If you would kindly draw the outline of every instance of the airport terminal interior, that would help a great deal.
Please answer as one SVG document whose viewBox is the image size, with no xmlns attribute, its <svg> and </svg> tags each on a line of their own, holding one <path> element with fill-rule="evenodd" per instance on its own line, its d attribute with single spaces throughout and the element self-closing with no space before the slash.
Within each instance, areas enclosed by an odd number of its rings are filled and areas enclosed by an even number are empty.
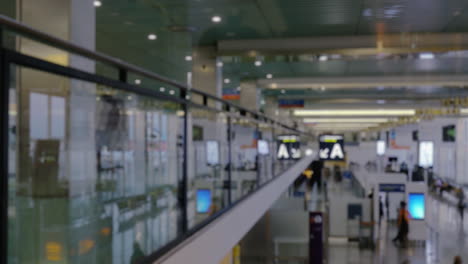
<svg viewBox="0 0 468 264">
<path fill-rule="evenodd" d="M 0 195 L 0 263 L 13 264 L 335 264 L 427 264 L 468 263 L 468 216 L 466 212 L 468 185 L 468 1 L 458 0 L 0 0 Z"/>
</svg>

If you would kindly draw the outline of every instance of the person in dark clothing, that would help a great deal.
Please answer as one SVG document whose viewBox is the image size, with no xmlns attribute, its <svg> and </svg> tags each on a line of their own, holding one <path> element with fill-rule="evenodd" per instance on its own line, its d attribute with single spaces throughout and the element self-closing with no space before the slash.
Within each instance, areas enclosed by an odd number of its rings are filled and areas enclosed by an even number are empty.
<svg viewBox="0 0 468 264">
<path fill-rule="evenodd" d="M 382 201 L 382 197 L 379 197 L 379 224 L 380 224 L 384 214 L 384 208 L 383 208 L 384 206 Z"/>
<path fill-rule="evenodd" d="M 464 218 L 465 200 L 465 195 L 463 189 L 459 188 L 457 192 L 458 202 L 458 207 L 457 205 L 460 215 L 462 222 Z"/>
<path fill-rule="evenodd" d="M 322 174 L 323 165 L 323 161 L 319 160 L 316 160 L 311 163 L 310 168 L 311 169 L 313 173 L 310 182 L 312 189 L 316 182 L 318 184 L 318 188 L 319 192 L 321 190 Z"/>
<path fill-rule="evenodd" d="M 410 215 L 408 211 L 406 209 L 406 202 L 402 201 L 400 204 L 400 207 L 398 215 L 398 233 L 396 237 L 392 240 L 395 244 L 398 240 L 400 244 L 401 245 L 405 245 L 407 241 L 407 237 L 409 232 L 409 221 Z"/>
<path fill-rule="evenodd" d="M 130 264 L 136 264 L 140 262 L 145 256 L 145 255 L 138 242 L 134 242 L 133 247 L 133 253 L 131 257 Z"/>
<path fill-rule="evenodd" d="M 390 212 L 389 214 L 390 208 L 389 195 L 388 191 L 385 196 L 385 201 L 386 213 L 386 217 L 387 221 L 390 220 Z"/>
</svg>

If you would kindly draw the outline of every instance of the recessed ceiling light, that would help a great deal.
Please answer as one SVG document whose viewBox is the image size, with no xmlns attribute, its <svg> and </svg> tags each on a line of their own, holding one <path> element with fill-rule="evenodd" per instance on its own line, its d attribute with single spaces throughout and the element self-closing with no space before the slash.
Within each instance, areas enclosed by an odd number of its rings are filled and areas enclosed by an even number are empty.
<svg viewBox="0 0 468 264">
<path fill-rule="evenodd" d="M 235 89 L 237 89 L 237 91 L 241 91 L 241 87 L 239 86 Z"/>
<path fill-rule="evenodd" d="M 216 66 L 217 64 L 217 67 L 223 67 L 223 62 L 217 62 Z"/>
<path fill-rule="evenodd" d="M 434 59 L 434 57 L 435 57 L 433 53 L 421 53 L 420 55 L 419 53 L 419 58 L 422 59 Z"/>
<path fill-rule="evenodd" d="M 322 86 L 320 87 L 321 91 L 325 91 L 326 89 L 326 87 L 324 86 Z"/>
<path fill-rule="evenodd" d="M 263 105 L 265 105 L 265 100 L 261 100 L 260 104 L 261 103 Z"/>
<path fill-rule="evenodd" d="M 94 5 L 95 7 L 99 7 L 102 6 L 102 2 L 97 0 L 95 2 L 94 0 Z"/>
<path fill-rule="evenodd" d="M 157 39 L 157 35 L 155 34 L 149 34 L 148 37 L 149 40 L 156 40 Z"/>
<path fill-rule="evenodd" d="M 328 60 L 328 56 L 324 55 L 322 55 L 319 57 L 319 61 L 327 61 Z"/>
<path fill-rule="evenodd" d="M 229 78 L 225 78 L 224 81 L 225 84 L 229 84 L 230 83 L 230 79 Z"/>
<path fill-rule="evenodd" d="M 260 60 L 256 60 L 254 64 L 255 64 L 255 66 L 259 67 L 260 65 L 261 67 L 262 63 Z"/>
<path fill-rule="evenodd" d="M 188 61 L 192 61 L 192 56 L 188 55 L 189 56 L 185 56 L 185 60 Z"/>
<path fill-rule="evenodd" d="M 222 20 L 223 19 L 219 16 L 213 16 L 211 20 L 212 20 L 213 23 L 220 23 Z"/>
<path fill-rule="evenodd" d="M 132 99 L 132 96 L 129 96 L 127 97 L 129 101 L 130 100 Z"/>
<path fill-rule="evenodd" d="M 160 87 L 160 91 L 163 92 L 165 91 L 165 87 Z"/>
<path fill-rule="evenodd" d="M 170 90 L 169 92 L 172 96 L 173 94 L 174 96 L 175 92 L 174 90 Z"/>
<path fill-rule="evenodd" d="M 284 88 L 283 90 L 282 88 L 281 93 L 284 94 L 285 92 Z"/>
<path fill-rule="evenodd" d="M 274 84 L 271 84 L 271 88 L 277 89 L 276 88 L 278 87 L 276 83 L 272 83 Z"/>
<path fill-rule="evenodd" d="M 135 81 L 135 85 L 136 83 L 137 85 L 141 84 L 141 80 L 139 79 L 135 79 L 134 83 Z"/>
<path fill-rule="evenodd" d="M 273 77 L 273 75 L 271 74 L 267 74 L 266 77 L 268 79 L 272 79 Z"/>
</svg>

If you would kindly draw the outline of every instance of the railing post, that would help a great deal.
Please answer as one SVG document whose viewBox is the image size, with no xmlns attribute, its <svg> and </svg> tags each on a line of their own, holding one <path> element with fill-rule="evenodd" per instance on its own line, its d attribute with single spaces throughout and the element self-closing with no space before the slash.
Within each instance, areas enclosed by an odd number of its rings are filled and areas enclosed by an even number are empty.
<svg viewBox="0 0 468 264">
<path fill-rule="evenodd" d="M 189 112 L 188 102 L 183 104 L 184 117 L 184 121 L 183 134 L 184 132 L 183 141 L 183 159 L 182 178 L 179 183 L 178 194 L 179 205 L 181 209 L 181 217 L 180 230 L 182 234 L 186 233 L 188 229 L 187 208 L 187 198 L 188 190 L 187 186 L 188 178 L 188 135 L 189 125 L 188 120 L 189 116 Z"/>
<path fill-rule="evenodd" d="M 125 69 L 121 68 L 119 68 L 119 81 L 126 83 L 127 83 L 128 78 L 127 71 Z"/>
<path fill-rule="evenodd" d="M 0 140 L 2 148 L 0 152 L 0 166 L 1 170 L 0 189 L 1 196 L 0 223 L 1 228 L 0 233 L 2 234 L 0 244 L 0 263 L 7 263 L 8 257 L 8 182 L 9 173 L 8 164 L 8 152 L 9 144 L 8 140 L 9 126 L 8 128 L 9 120 L 8 112 L 9 108 L 9 74 L 10 76 L 9 66 L 3 48 L 4 35 L 3 28 L 0 26 L 0 108 L 1 106 L 0 115 L 1 124 L 0 133 Z"/>
<path fill-rule="evenodd" d="M 227 185 L 226 187 L 228 191 L 228 204 L 230 205 L 232 202 L 232 196 L 231 192 L 232 188 L 232 142 L 231 134 L 232 136 L 232 127 L 231 118 L 228 114 L 227 119 L 227 131 L 228 151 L 228 166 L 227 175 L 228 173 Z"/>
</svg>

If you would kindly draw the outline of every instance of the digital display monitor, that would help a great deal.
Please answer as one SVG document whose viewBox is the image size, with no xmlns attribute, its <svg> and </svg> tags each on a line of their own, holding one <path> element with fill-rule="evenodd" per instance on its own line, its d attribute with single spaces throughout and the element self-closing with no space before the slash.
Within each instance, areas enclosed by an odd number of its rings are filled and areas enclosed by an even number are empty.
<svg viewBox="0 0 468 264">
<path fill-rule="evenodd" d="M 269 153 L 269 146 L 267 141 L 263 140 L 258 140 L 257 145 L 258 154 L 263 155 L 268 155 Z"/>
<path fill-rule="evenodd" d="M 409 194 L 408 203 L 408 210 L 412 219 L 419 220 L 424 220 L 425 216 L 425 195 L 422 193 L 411 193 Z"/>
<path fill-rule="evenodd" d="M 444 142 L 455 142 L 456 138 L 456 132 L 455 125 L 450 125 L 442 128 L 443 132 L 442 130 L 443 135 L 442 138 Z"/>
<path fill-rule="evenodd" d="M 217 165 L 220 163 L 219 152 L 219 143 L 216 141 L 207 141 L 206 144 L 206 152 L 207 158 L 206 156 L 207 162 L 207 164 L 213 166 L 213 165 Z"/>
<path fill-rule="evenodd" d="M 211 200 L 212 202 L 211 195 L 211 190 L 209 189 L 198 189 L 196 195 L 196 199 L 197 213 L 208 213 L 211 206 Z"/>
<path fill-rule="evenodd" d="M 385 154 L 386 146 L 385 141 L 381 140 L 379 141 L 377 141 L 377 155 L 381 156 Z"/>
<path fill-rule="evenodd" d="M 422 167 L 427 168 L 433 166 L 434 152 L 434 146 L 433 142 L 429 141 L 421 141 L 419 144 L 419 165 Z"/>
</svg>

